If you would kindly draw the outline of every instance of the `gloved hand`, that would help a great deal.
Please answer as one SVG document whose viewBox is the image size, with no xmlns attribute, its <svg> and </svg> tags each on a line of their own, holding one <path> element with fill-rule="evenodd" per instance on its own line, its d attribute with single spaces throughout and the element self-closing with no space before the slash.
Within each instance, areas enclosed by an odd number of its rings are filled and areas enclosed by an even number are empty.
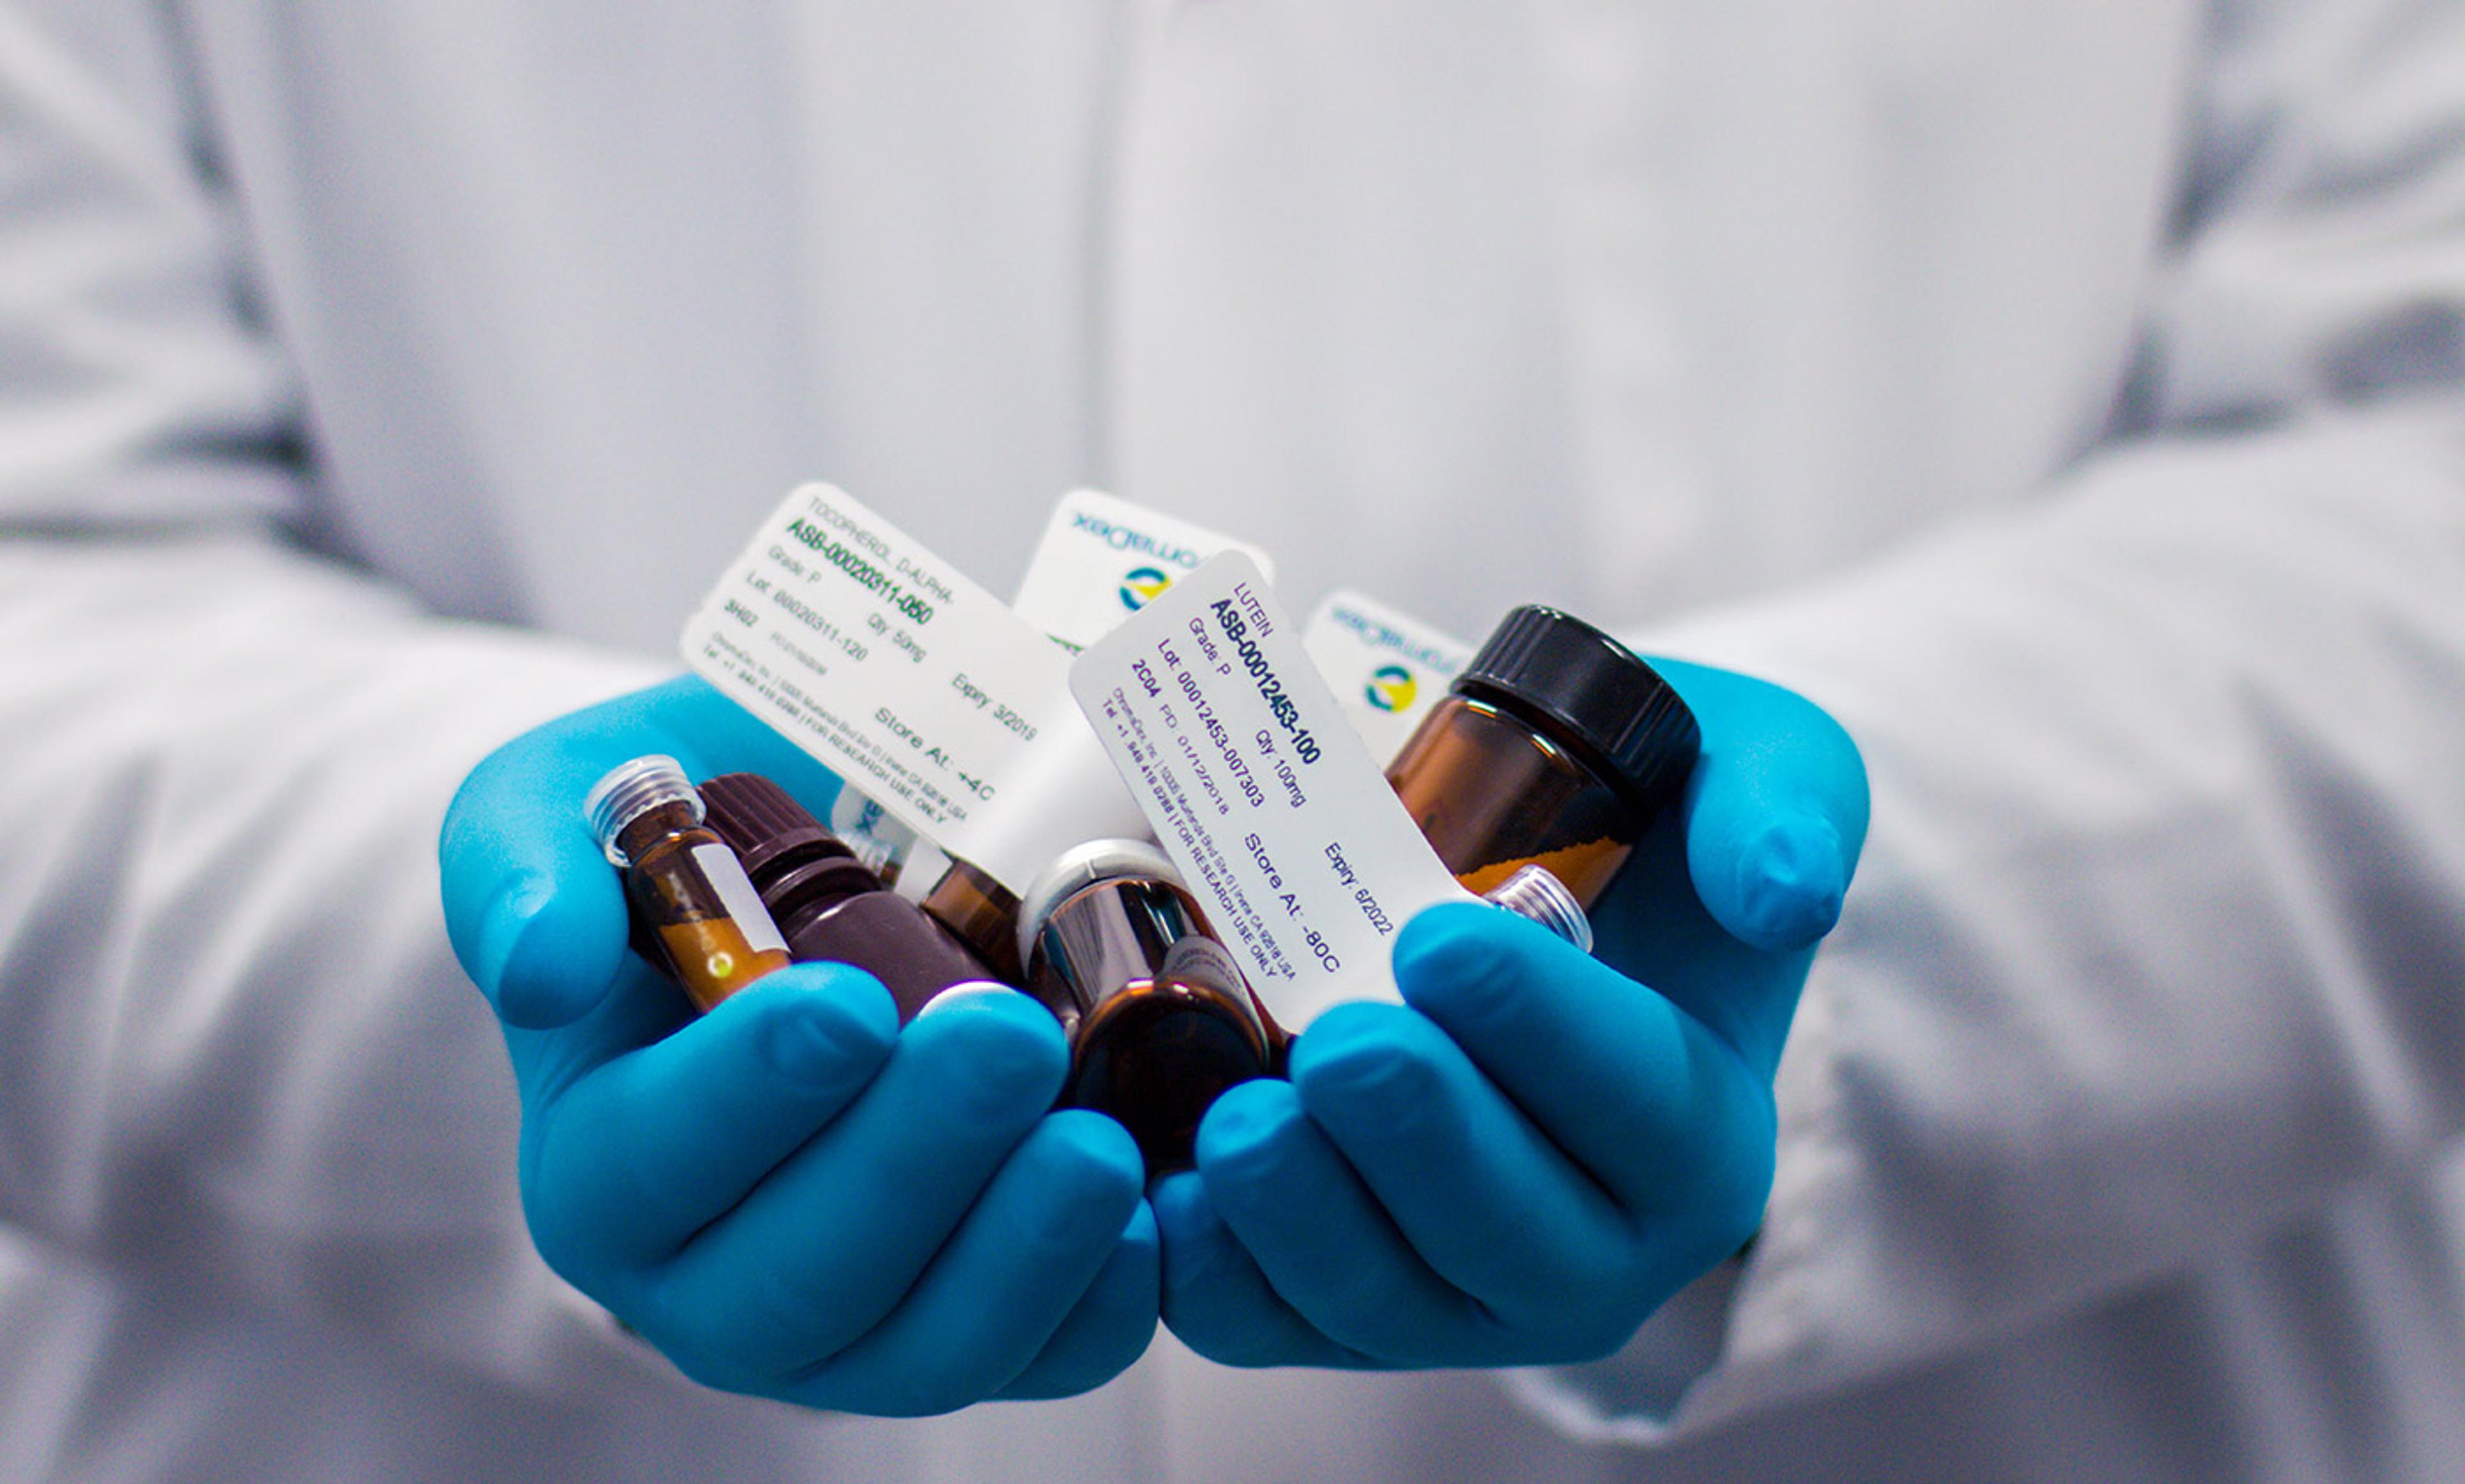
<svg viewBox="0 0 2465 1484">
<path fill-rule="evenodd" d="M 500 1017 L 522 1096 L 521 1189 L 535 1243 L 554 1268 L 704 1384 L 833 1409 L 900 1415 L 948 1410 L 988 1397 L 1064 1396 L 1101 1384 L 1141 1355 L 1156 1325 L 1159 1254 L 1138 1148 L 1112 1120 L 1088 1112 L 1048 1113 L 1066 1071 L 1065 1042 L 1052 1015 L 1025 995 L 988 991 L 944 998 L 900 1031 L 890 996 L 871 975 L 843 965 L 795 965 L 761 980 L 697 1020 L 679 991 L 629 952 L 621 883 L 582 823 L 579 801 L 608 767 L 646 752 L 674 754 L 696 779 L 737 769 L 762 770 L 811 804 L 835 793 L 829 773 L 699 680 L 688 676 L 560 720 L 506 744 L 471 774 L 449 811 L 440 844 L 445 910 L 456 954 Z"/>
<path fill-rule="evenodd" d="M 1582 1362 L 1615 1351 L 1665 1298 L 1736 1251 L 1757 1227 L 1769 1185 L 1776 1138 L 1771 1081 L 1815 944 L 1835 920 L 1868 822 L 1864 771 L 1853 742 L 1826 714 L 1790 692 L 1723 671 L 1655 661 L 1699 717 L 1704 750 L 1681 808 L 1654 828 L 1596 910 L 1597 962 L 1535 924 L 1477 903 L 1427 910 L 1399 934 L 1392 963 L 1406 1005 L 1347 1004 L 1326 1012 L 1291 1048 L 1289 1081 L 1252 1081 L 1225 1093 L 1200 1126 L 1196 1171 L 1168 1178 L 1150 1192 L 1165 1237 L 1165 1320 L 1199 1353 L 1236 1365 L 1463 1366 Z"/>
</svg>

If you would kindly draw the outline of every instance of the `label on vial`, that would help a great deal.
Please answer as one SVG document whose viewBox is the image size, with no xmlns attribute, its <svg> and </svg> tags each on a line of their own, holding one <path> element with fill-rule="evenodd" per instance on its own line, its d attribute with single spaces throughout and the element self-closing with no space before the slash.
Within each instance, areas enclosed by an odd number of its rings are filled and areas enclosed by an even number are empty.
<svg viewBox="0 0 2465 1484">
<path fill-rule="evenodd" d="M 851 847 L 860 861 L 882 876 L 887 884 L 919 848 L 920 838 L 915 831 L 892 818 L 879 803 L 854 786 L 842 786 L 825 823 L 830 831 Z"/>
<path fill-rule="evenodd" d="M 1209 558 L 1224 550 L 1242 550 L 1272 579 L 1273 563 L 1261 549 L 1186 520 L 1157 512 L 1101 491 L 1081 488 L 1059 499 L 1032 559 L 1012 607 L 1020 616 L 1075 651 L 1097 641 Z"/>
<path fill-rule="evenodd" d="M 1210 560 L 1083 653 L 1071 671 L 1072 688 L 1154 830 L 1270 1012 L 1289 1031 L 1299 1032 L 1328 1006 L 1348 999 L 1398 1000 L 1388 962 L 1393 937 L 1416 911 L 1442 901 L 1477 899 L 1455 881 L 1364 749 L 1255 565 L 1236 551 Z"/>
<path fill-rule="evenodd" d="M 679 646 L 686 662 L 720 690 L 792 740 L 905 826 L 1018 891 L 1058 852 L 1054 835 L 1085 829 L 1079 839 L 1141 828 L 1140 810 L 1114 774 L 1068 694 L 1069 653 L 882 516 L 831 485 L 810 484 L 795 490 L 768 519 L 684 628 Z"/>
<path fill-rule="evenodd" d="M 735 921 L 748 947 L 756 953 L 766 951 L 788 952 L 788 945 L 735 853 L 722 843 L 696 845 L 689 854 L 717 893 L 727 915 Z"/>
<path fill-rule="evenodd" d="M 1156 971 L 1158 978 L 1203 986 L 1237 1000 L 1242 996 L 1246 981 L 1237 959 L 1215 940 L 1195 934 L 1177 940 L 1166 953 Z"/>
<path fill-rule="evenodd" d="M 1321 601 L 1303 628 L 1302 643 L 1329 684 L 1357 734 L 1383 766 L 1389 762 L 1474 655 L 1475 648 L 1410 616 L 1356 591 L 1340 588 Z"/>
</svg>

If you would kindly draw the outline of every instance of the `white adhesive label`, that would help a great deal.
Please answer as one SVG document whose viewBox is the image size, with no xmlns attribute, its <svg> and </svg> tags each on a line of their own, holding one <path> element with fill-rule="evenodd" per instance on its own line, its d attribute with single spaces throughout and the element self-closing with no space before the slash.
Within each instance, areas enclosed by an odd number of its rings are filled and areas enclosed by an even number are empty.
<svg viewBox="0 0 2465 1484">
<path fill-rule="evenodd" d="M 1299 1032 L 1328 1006 L 1346 999 L 1398 999 L 1388 962 L 1392 937 L 1414 913 L 1440 901 L 1471 899 L 1429 846 L 1356 737 L 1254 564 L 1237 552 L 1207 562 L 1083 654 L 1072 669 L 1072 689 L 1220 937 L 1234 948 L 1253 988 L 1285 1030 Z"/>
<path fill-rule="evenodd" d="M 689 855 L 716 891 L 724 909 L 753 952 L 788 952 L 788 945 L 735 853 L 723 844 L 712 843 L 696 846 Z"/>
<path fill-rule="evenodd" d="M 1303 645 L 1328 682 L 1358 735 L 1381 764 L 1388 764 L 1473 656 L 1474 648 L 1405 613 L 1354 591 L 1339 589 L 1321 602 L 1303 629 Z"/>
<path fill-rule="evenodd" d="M 1156 512 L 1100 491 L 1082 489 L 1066 494 L 1056 505 L 1022 581 L 1013 608 L 1021 617 L 1075 650 L 1095 643 L 1204 561 L 1224 550 L 1242 550 L 1272 579 L 1273 564 L 1262 550 L 1188 521 Z"/>
<path fill-rule="evenodd" d="M 918 837 L 895 865 L 895 874 L 884 875 L 885 885 L 910 901 L 921 904 L 953 864 L 948 855 L 930 842 Z"/>
<path fill-rule="evenodd" d="M 824 484 L 794 491 L 765 523 L 684 629 L 679 647 L 687 663 L 722 691 L 801 745 L 899 821 L 1018 892 L 1061 850 L 1081 840 L 1143 829 L 1144 821 L 1069 698 L 1069 654 L 987 591 L 858 500 Z"/>
</svg>

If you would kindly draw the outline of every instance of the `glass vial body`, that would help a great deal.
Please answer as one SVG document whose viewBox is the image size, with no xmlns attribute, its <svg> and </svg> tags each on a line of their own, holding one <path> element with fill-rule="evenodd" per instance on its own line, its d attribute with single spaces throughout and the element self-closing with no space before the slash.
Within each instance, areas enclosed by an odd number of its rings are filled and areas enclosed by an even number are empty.
<svg viewBox="0 0 2465 1484">
<path fill-rule="evenodd" d="M 734 849 L 796 962 L 843 962 L 872 972 L 891 993 L 903 1025 L 947 988 L 996 983 L 992 972 L 965 942 L 913 904 L 890 892 L 853 849 L 766 777 L 731 773 L 701 784 L 707 823 Z"/>
<path fill-rule="evenodd" d="M 948 866 L 918 902 L 925 913 L 967 944 L 1000 979 L 1014 986 L 1027 984 L 1028 974 L 1020 954 L 1020 897 L 986 872 L 963 859 L 947 856 Z"/>
<path fill-rule="evenodd" d="M 1605 891 L 1655 814 L 1681 792 L 1700 746 L 1696 721 L 1676 694 L 1643 660 L 1591 627 L 1553 609 L 1527 607 L 1510 613 L 1398 753 L 1386 776 L 1444 862 L 1469 891 L 1487 893 L 1528 865 L 1545 866 L 1587 908 Z"/>
<path fill-rule="evenodd" d="M 1445 864 L 1468 890 L 1483 895 L 1527 865 L 1544 866 L 1588 906 L 1599 897 L 1630 853 L 1644 823 L 1621 796 L 1548 734 L 1485 701 L 1450 694 L 1425 719 L 1388 770 L 1388 781 Z"/>
<path fill-rule="evenodd" d="M 733 992 L 791 962 L 786 943 L 733 851 L 703 821 L 702 804 L 674 759 L 655 754 L 621 764 L 598 781 L 585 800 L 584 812 L 603 851 L 624 875 L 630 911 L 665 960 L 664 966 L 700 1010 L 706 1012 Z"/>
<path fill-rule="evenodd" d="M 1284 1038 L 1255 1001 L 1231 953 L 1211 933 L 1200 909 L 1161 853 L 1142 841 L 1096 841 L 1068 853 L 1032 885 L 1020 913 L 1020 951 L 1028 969 L 1028 990 L 1054 1011 L 1069 1034 L 1073 1056 L 1062 1102 L 1104 1112 L 1122 1123 L 1139 1142 L 1151 1175 L 1189 1167 L 1199 1120 L 1216 1096 L 1233 1084 L 1278 1072 Z"/>
</svg>

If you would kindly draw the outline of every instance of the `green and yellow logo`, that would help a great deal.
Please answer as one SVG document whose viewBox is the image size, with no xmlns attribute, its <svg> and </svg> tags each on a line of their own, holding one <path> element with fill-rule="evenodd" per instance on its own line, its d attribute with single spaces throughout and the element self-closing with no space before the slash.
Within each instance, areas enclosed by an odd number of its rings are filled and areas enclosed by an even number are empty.
<svg viewBox="0 0 2465 1484">
<path fill-rule="evenodd" d="M 1417 693 L 1417 681 L 1411 671 L 1400 665 L 1389 664 L 1375 670 L 1365 687 L 1366 698 L 1371 706 L 1383 712 L 1399 713 L 1411 706 Z"/>
<path fill-rule="evenodd" d="M 1141 566 L 1130 571 L 1122 578 L 1119 590 L 1120 598 L 1125 609 L 1135 611 L 1144 607 L 1171 585 L 1171 578 L 1156 566 Z"/>
</svg>

